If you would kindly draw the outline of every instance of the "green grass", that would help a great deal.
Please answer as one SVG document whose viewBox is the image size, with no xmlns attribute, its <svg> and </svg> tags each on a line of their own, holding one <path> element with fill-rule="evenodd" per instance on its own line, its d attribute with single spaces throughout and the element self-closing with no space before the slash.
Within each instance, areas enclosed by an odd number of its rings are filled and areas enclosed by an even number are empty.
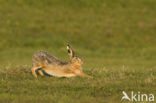
<svg viewBox="0 0 156 103">
<path fill-rule="evenodd" d="M 43 102 L 52 103 L 50 102 L 63 103 L 120 103 L 123 90 L 130 94 L 131 91 L 146 93 L 152 93 L 156 95 L 156 26 L 156 11 L 155 0 L 120 0 L 116 1 L 110 0 L 68 0 L 64 1 L 60 0 L 0 0 L 0 103 L 45 103 Z M 32 76 L 31 71 L 32 60 L 31 59 L 34 52 L 41 49 L 46 50 L 62 60 L 69 60 L 66 49 L 66 45 L 67 43 L 71 44 L 77 55 L 83 59 L 84 63 L 83 68 L 84 72 L 94 77 L 93 79 L 86 79 L 78 77 L 72 78 L 39 77 L 37 80 Z"/>
</svg>

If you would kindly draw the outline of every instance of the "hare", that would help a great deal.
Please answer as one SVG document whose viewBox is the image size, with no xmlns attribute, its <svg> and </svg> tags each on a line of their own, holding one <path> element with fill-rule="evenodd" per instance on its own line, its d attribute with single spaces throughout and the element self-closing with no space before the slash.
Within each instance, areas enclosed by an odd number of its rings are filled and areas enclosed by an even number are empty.
<svg viewBox="0 0 156 103">
<path fill-rule="evenodd" d="M 60 77 L 72 77 L 76 76 L 87 77 L 92 77 L 88 75 L 83 73 L 82 71 L 82 67 L 81 67 L 83 63 L 83 62 L 79 57 L 75 56 L 75 54 L 73 50 L 70 45 L 67 45 L 67 47 L 68 53 L 70 57 L 70 61 L 68 62 L 66 62 L 62 61 L 51 55 L 48 52 L 44 51 L 39 51 L 34 54 L 32 58 L 33 63 L 32 72 L 33 75 L 36 79 L 37 77 L 36 71 L 38 71 L 38 73 L 42 76 L 44 76 L 45 73 L 51 76 Z"/>
</svg>

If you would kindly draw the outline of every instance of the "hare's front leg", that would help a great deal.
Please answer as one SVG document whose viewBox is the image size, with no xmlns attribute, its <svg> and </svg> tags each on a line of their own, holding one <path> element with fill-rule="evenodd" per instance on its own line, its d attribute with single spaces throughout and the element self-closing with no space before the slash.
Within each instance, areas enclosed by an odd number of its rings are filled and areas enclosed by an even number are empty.
<svg viewBox="0 0 156 103">
<path fill-rule="evenodd" d="M 93 78 L 93 77 L 83 73 L 83 72 L 77 75 L 79 76 L 89 78 Z"/>
</svg>

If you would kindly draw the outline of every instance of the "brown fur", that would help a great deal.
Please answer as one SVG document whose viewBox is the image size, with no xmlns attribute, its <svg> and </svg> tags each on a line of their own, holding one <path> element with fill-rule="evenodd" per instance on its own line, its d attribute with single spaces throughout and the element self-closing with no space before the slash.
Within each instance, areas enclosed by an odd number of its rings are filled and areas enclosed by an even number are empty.
<svg viewBox="0 0 156 103">
<path fill-rule="evenodd" d="M 48 74 L 53 76 L 60 77 L 72 77 L 76 76 L 87 77 L 91 77 L 87 75 L 82 72 L 82 67 L 81 67 L 83 63 L 82 60 L 74 55 L 74 52 L 70 46 L 68 44 L 67 49 L 70 56 L 70 60 L 69 62 L 65 62 L 61 61 L 48 53 L 49 52 L 43 51 L 39 51 L 34 54 L 33 59 L 32 57 L 33 63 L 32 72 L 33 76 L 37 78 L 36 70 L 37 71 L 38 69 L 39 74 L 42 76 L 44 76 L 44 73 L 41 71 L 43 70 Z"/>
</svg>

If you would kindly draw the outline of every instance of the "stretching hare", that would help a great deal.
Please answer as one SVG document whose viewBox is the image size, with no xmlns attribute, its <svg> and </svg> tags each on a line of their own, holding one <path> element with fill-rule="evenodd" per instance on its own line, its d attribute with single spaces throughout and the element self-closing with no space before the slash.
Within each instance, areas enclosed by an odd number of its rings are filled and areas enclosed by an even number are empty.
<svg viewBox="0 0 156 103">
<path fill-rule="evenodd" d="M 34 54 L 32 58 L 33 63 L 32 72 L 33 76 L 37 78 L 36 70 L 37 72 L 38 70 L 38 73 L 42 76 L 44 76 L 44 72 L 49 75 L 59 77 L 72 77 L 76 76 L 87 77 L 92 77 L 87 75 L 82 72 L 82 68 L 81 66 L 83 63 L 81 59 L 79 57 L 75 56 L 73 49 L 69 46 L 71 45 L 67 45 L 67 47 L 68 53 L 70 57 L 70 61 L 68 62 L 64 62 L 56 58 L 45 51 L 39 51 Z"/>
</svg>

